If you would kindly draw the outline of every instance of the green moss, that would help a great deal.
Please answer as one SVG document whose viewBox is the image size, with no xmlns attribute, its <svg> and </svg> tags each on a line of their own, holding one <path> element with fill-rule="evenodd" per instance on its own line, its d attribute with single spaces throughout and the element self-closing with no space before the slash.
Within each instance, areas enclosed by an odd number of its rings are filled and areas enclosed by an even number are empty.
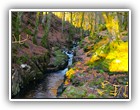
<svg viewBox="0 0 140 110">
<path fill-rule="evenodd" d="M 104 71 L 109 71 L 109 65 L 112 60 L 108 59 L 107 59 L 102 58 L 94 62 L 93 67 L 94 65 L 94 69 L 96 69 L 100 71 L 101 69 L 102 73 Z"/>
<path fill-rule="evenodd" d="M 104 72 L 105 71 L 101 69 L 100 68 L 99 73 L 103 74 Z"/>
<path fill-rule="evenodd" d="M 56 50 L 54 53 L 55 59 L 54 63 L 53 61 L 54 66 L 57 66 L 61 64 L 65 64 L 65 63 L 68 58 L 66 54 L 65 56 L 65 54 L 60 51 L 62 50 Z"/>
<path fill-rule="evenodd" d="M 28 63 L 26 62 L 29 60 L 29 56 L 27 55 L 23 55 L 25 56 L 18 57 L 15 55 L 13 56 L 12 57 L 12 62 L 18 64 Z"/>
<path fill-rule="evenodd" d="M 86 97 L 89 98 L 96 98 L 98 97 L 94 94 L 90 94 Z"/>
<path fill-rule="evenodd" d="M 102 78 L 98 78 L 98 80 L 96 80 L 95 84 L 97 85 L 102 84 L 100 83 L 104 81 L 104 77 L 100 77 Z"/>
<path fill-rule="evenodd" d="M 107 93 L 110 94 L 110 92 L 114 90 L 114 87 L 111 85 L 106 85 L 104 91 L 105 89 Z"/>
<path fill-rule="evenodd" d="M 72 74 L 70 78 L 72 80 L 76 77 Z"/>
<path fill-rule="evenodd" d="M 24 31 L 25 33 L 26 31 L 26 34 L 33 36 L 34 35 L 32 31 L 31 30 L 26 28 Z"/>
<path fill-rule="evenodd" d="M 105 81 L 104 80 L 104 77 L 99 77 L 101 78 L 96 79 L 98 78 L 94 78 L 94 80 L 89 83 L 89 87 L 100 86 L 101 82 Z"/>
<path fill-rule="evenodd" d="M 93 81 L 92 81 L 89 83 L 89 87 L 91 87 L 95 86 L 96 78 L 94 78 Z"/>
<path fill-rule="evenodd" d="M 85 45 L 83 49 L 84 49 L 85 52 L 89 51 L 88 50 L 88 45 Z"/>
<path fill-rule="evenodd" d="M 94 65 L 92 64 L 87 65 L 89 66 L 89 69 L 93 69 L 94 67 Z"/>
<path fill-rule="evenodd" d="M 85 88 L 79 87 L 70 86 L 64 91 L 63 95 L 65 95 L 69 98 L 82 98 L 86 97 L 86 93 L 87 94 L 86 90 L 83 89 Z"/>
</svg>

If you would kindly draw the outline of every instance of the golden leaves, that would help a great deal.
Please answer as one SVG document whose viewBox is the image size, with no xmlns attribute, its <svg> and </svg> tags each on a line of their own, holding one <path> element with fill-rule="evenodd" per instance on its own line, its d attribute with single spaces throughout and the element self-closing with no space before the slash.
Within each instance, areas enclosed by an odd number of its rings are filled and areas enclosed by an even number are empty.
<svg viewBox="0 0 140 110">
<path fill-rule="evenodd" d="M 66 75 L 69 80 L 71 78 L 71 74 L 72 75 L 76 72 L 71 68 L 70 70 L 66 72 Z"/>
</svg>

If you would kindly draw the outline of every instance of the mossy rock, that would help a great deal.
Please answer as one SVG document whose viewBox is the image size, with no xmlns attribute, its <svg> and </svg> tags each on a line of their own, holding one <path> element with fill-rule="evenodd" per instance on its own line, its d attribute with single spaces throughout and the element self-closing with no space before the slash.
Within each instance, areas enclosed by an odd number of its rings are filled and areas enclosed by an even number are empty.
<svg viewBox="0 0 140 110">
<path fill-rule="evenodd" d="M 47 51 L 45 54 L 37 56 L 33 56 L 31 59 L 31 60 L 42 73 L 45 73 L 47 71 L 47 67 L 50 61 L 49 53 Z"/>
<path fill-rule="evenodd" d="M 84 98 L 85 97 L 87 93 L 85 89 L 81 87 L 68 86 L 62 95 L 63 98 L 63 94 L 65 96 L 67 96 L 67 98 Z"/>
<path fill-rule="evenodd" d="M 58 69 L 63 69 L 67 66 L 68 62 L 68 56 L 65 54 L 60 51 L 62 50 L 56 50 L 54 53 L 54 60 L 53 64 L 54 66 L 60 68 Z"/>
<path fill-rule="evenodd" d="M 94 94 L 90 94 L 92 93 L 88 94 L 87 98 L 96 98 L 98 97 Z"/>
</svg>

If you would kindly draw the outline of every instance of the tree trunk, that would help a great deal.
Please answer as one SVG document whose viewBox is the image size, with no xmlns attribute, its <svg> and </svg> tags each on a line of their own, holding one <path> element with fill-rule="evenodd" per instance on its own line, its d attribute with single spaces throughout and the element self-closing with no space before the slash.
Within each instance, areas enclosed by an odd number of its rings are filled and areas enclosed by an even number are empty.
<svg viewBox="0 0 140 110">
<path fill-rule="evenodd" d="M 19 36 L 21 32 L 21 27 L 22 15 L 23 12 L 17 12 L 16 24 L 15 31 L 15 35 L 17 40 L 19 40 Z"/>
<path fill-rule="evenodd" d="M 50 49 L 49 44 L 48 38 L 50 26 L 51 24 L 51 17 L 52 13 L 50 12 L 48 12 L 47 17 L 47 23 L 45 27 L 45 32 L 42 38 L 41 42 L 42 46 L 43 46 L 48 49 Z"/>
<path fill-rule="evenodd" d="M 36 16 L 35 28 L 34 32 L 33 41 L 34 44 L 37 44 L 37 36 L 38 32 L 39 20 L 40 12 L 38 12 L 37 11 Z"/>
<path fill-rule="evenodd" d="M 81 24 L 80 29 L 81 27 L 81 35 L 83 39 L 83 27 L 84 17 L 84 13 L 83 11 L 81 16 L 82 16 Z"/>
<path fill-rule="evenodd" d="M 63 12 L 62 23 L 62 35 L 64 30 L 65 24 L 65 12 Z"/>
</svg>

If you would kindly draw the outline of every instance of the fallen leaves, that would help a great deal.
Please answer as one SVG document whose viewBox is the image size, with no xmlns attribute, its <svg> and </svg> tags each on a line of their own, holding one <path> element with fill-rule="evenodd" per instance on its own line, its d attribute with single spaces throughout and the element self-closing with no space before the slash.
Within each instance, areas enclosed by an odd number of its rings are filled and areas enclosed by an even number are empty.
<svg viewBox="0 0 140 110">
<path fill-rule="evenodd" d="M 104 94 L 104 91 L 100 89 L 97 89 L 98 94 L 101 96 Z"/>
</svg>

